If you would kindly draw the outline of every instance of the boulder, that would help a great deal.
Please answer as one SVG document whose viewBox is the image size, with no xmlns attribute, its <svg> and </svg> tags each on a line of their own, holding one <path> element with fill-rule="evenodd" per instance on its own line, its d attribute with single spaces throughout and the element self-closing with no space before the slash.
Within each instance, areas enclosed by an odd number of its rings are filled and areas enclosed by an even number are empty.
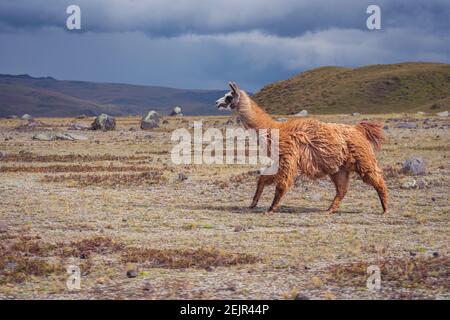
<svg viewBox="0 0 450 320">
<path fill-rule="evenodd" d="M 303 117 L 308 116 L 308 112 L 307 110 L 303 110 L 301 111 L 294 115 L 294 116 L 299 117 Z"/>
<path fill-rule="evenodd" d="M 181 107 L 177 106 L 175 107 L 174 107 L 170 115 L 171 116 L 183 116 Z"/>
<path fill-rule="evenodd" d="M 99 114 L 101 115 L 97 116 L 91 126 L 92 130 L 99 130 L 106 131 L 115 130 L 116 126 L 116 123 L 115 118 L 106 114 Z"/>
<path fill-rule="evenodd" d="M 24 114 L 21 118 L 22 120 L 26 120 L 30 121 L 34 119 L 33 118 L 32 116 L 28 114 Z"/>
<path fill-rule="evenodd" d="M 402 168 L 402 172 L 406 174 L 417 175 L 422 175 L 426 173 L 426 164 L 424 160 L 420 158 L 412 157 L 414 158 L 407 159 L 404 163 Z"/>
<path fill-rule="evenodd" d="M 9 115 L 5 118 L 10 119 L 18 119 L 18 116 L 16 115 Z"/>
<path fill-rule="evenodd" d="M 160 118 L 159 114 L 155 111 L 149 111 L 146 116 L 144 116 L 141 120 L 140 128 L 143 130 L 147 130 L 159 127 Z"/>
<path fill-rule="evenodd" d="M 442 117 L 448 117 L 449 115 L 449 111 L 444 111 L 442 112 L 436 113 L 437 116 Z"/>
</svg>

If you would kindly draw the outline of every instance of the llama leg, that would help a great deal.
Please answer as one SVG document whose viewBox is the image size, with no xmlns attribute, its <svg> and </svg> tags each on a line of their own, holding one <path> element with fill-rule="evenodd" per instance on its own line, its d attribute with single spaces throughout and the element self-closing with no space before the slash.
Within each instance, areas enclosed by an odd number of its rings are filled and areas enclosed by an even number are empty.
<svg viewBox="0 0 450 320">
<path fill-rule="evenodd" d="M 349 177 L 349 173 L 350 172 L 345 169 L 339 169 L 341 170 L 336 173 L 330 176 L 330 177 L 333 182 L 335 186 L 336 192 L 336 194 L 330 206 L 327 211 L 329 214 L 334 213 L 337 209 L 339 207 L 340 203 L 345 196 L 347 192 L 348 188 Z"/>
<path fill-rule="evenodd" d="M 252 209 L 256 207 L 263 191 L 265 186 L 270 184 L 273 183 L 273 176 L 267 175 L 261 175 L 258 180 L 257 186 L 257 190 L 256 190 L 251 206 L 250 204 L 250 209 Z"/>
<path fill-rule="evenodd" d="M 378 194 L 383 210 L 384 213 L 387 213 L 388 191 L 383 177 L 382 174 L 377 171 L 372 171 L 363 176 L 363 181 L 368 184 L 374 187 Z"/>
<path fill-rule="evenodd" d="M 278 172 L 274 178 L 274 180 L 276 183 L 275 195 L 272 204 L 266 214 L 271 214 L 275 211 L 280 207 L 280 203 L 282 199 L 292 185 L 297 171 L 297 165 L 294 157 L 287 159 L 280 159 L 280 164 Z"/>
</svg>

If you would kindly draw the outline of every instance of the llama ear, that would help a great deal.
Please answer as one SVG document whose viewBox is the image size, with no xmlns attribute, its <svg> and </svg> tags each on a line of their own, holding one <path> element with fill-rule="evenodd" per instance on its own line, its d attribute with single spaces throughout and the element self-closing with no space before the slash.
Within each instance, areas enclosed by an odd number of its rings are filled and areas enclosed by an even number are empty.
<svg viewBox="0 0 450 320">
<path fill-rule="evenodd" d="M 240 90 L 236 83 L 232 82 L 229 82 L 229 85 L 231 89 L 234 94 L 239 95 Z"/>
</svg>

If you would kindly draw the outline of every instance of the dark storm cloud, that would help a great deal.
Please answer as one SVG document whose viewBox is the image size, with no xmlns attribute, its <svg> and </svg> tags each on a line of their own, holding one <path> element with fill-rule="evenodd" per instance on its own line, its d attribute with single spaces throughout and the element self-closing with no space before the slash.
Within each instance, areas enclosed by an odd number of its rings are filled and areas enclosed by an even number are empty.
<svg viewBox="0 0 450 320">
<path fill-rule="evenodd" d="M 333 1 L 279 0 L 240 1 L 236 0 L 178 0 L 174 1 L 160 0 L 33 0 L 0 0 L 0 73 L 29 73 L 42 76 L 49 75 L 64 79 L 123 82 L 197 88 L 222 88 L 228 80 L 236 80 L 249 90 L 255 91 L 266 83 L 285 78 L 306 69 L 324 65 L 354 66 L 378 63 L 392 63 L 404 61 L 427 61 L 450 62 L 450 1 L 386 0 L 382 1 L 348 0 Z M 82 32 L 70 32 L 65 29 L 66 7 L 71 4 L 79 4 L 82 12 Z M 370 31 L 365 28 L 366 9 L 369 4 L 379 4 L 382 11 L 382 31 Z"/>
<path fill-rule="evenodd" d="M 82 10 L 84 31 L 114 32 L 141 31 L 153 36 L 177 36 L 188 33 L 203 34 L 242 32 L 255 30 L 280 36 L 297 36 L 309 31 L 311 32 L 325 30 L 330 28 L 361 29 L 365 28 L 365 10 L 369 4 L 378 4 L 383 10 L 383 24 L 385 28 L 392 27 L 413 26 L 421 28 L 440 30 L 444 29 L 448 30 L 450 26 L 450 2 L 446 0 L 411 0 L 407 1 L 399 0 L 342 0 L 338 1 L 322 0 L 311 1 L 307 0 L 223 0 L 219 1 L 209 0 L 80 0 L 76 1 L 70 0 L 0 0 L 0 19 L 4 24 L 15 28 L 56 27 L 65 28 L 65 8 L 71 4 L 78 4 Z"/>
</svg>

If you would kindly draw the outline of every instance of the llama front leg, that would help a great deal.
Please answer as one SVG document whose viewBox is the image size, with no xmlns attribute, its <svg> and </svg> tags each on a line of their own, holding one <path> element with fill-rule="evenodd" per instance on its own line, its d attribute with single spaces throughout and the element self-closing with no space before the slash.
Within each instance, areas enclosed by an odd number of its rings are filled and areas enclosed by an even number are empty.
<svg viewBox="0 0 450 320">
<path fill-rule="evenodd" d="M 273 212 L 279 209 L 281 201 L 289 189 L 292 185 L 297 171 L 297 165 L 295 161 L 295 157 L 291 157 L 287 159 L 280 159 L 280 163 L 278 173 L 275 175 L 274 180 L 276 184 L 275 195 L 272 204 L 266 213 L 267 214 L 273 214 Z"/>
<path fill-rule="evenodd" d="M 258 180 L 257 187 L 257 189 L 253 198 L 252 204 L 250 205 L 250 209 L 252 209 L 256 207 L 261 196 L 265 186 L 273 183 L 273 176 L 269 175 L 261 175 Z"/>
</svg>

